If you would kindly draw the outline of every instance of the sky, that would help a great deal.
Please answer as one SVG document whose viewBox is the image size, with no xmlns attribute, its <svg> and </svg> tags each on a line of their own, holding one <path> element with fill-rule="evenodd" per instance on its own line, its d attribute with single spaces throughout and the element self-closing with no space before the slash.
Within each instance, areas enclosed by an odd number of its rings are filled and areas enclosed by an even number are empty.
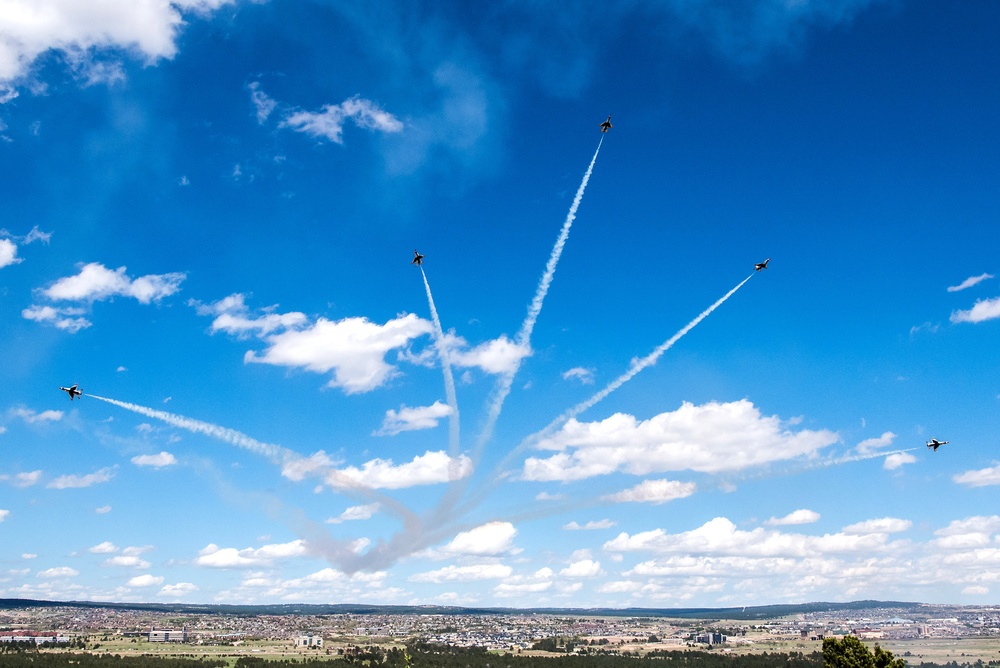
<svg viewBox="0 0 1000 668">
<path fill-rule="evenodd" d="M 5 0 L 0 12 L 0 597 L 128 602 L 425 604 L 520 607 L 715 607 L 869 599 L 996 605 L 1000 591 L 1000 281 L 997 185 L 1000 174 L 1000 4 L 984 0 L 948 4 L 923 0 L 635 0 L 608 3 L 217 0 Z M 74 400 L 58 389 L 74 384 L 85 394 Z"/>
</svg>

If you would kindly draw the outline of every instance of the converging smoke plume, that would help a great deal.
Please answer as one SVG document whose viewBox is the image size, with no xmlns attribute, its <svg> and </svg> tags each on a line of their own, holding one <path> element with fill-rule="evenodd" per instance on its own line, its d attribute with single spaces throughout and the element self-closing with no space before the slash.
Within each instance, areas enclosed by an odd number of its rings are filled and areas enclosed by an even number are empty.
<svg viewBox="0 0 1000 668">
<path fill-rule="evenodd" d="M 435 330 L 435 342 L 441 363 L 444 377 L 446 396 L 451 412 L 449 419 L 449 443 L 452 460 L 457 464 L 457 458 L 459 454 L 460 440 L 460 430 L 459 411 L 454 380 L 443 331 L 424 268 L 420 266 L 421 273 L 426 291 L 430 311 Z"/>
<path fill-rule="evenodd" d="M 584 193 L 589 181 L 603 141 L 603 135 L 579 186 L 553 249 L 526 316 L 515 339 L 515 345 L 524 351 L 530 350 L 530 340 L 533 329 L 554 276 L 555 271 Z M 488 410 L 486 423 L 478 440 L 474 461 L 478 461 L 481 450 L 490 439 L 506 398 L 510 391 L 513 380 L 520 366 L 520 358 L 512 370 L 502 375 L 497 381 Z"/>
</svg>

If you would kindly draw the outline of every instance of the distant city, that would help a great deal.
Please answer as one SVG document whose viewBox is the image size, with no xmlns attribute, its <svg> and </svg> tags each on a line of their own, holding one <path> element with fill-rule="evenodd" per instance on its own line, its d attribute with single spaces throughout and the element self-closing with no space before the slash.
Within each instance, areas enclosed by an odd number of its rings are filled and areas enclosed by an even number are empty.
<svg viewBox="0 0 1000 668">
<path fill-rule="evenodd" d="M 595 647 L 642 652 L 674 648 L 725 646 L 736 649 L 777 640 L 820 640 L 825 637 L 852 634 L 866 640 L 906 640 L 934 638 L 1000 638 L 1000 607 L 898 604 L 860 608 L 838 605 L 781 606 L 773 619 L 760 618 L 762 608 L 714 610 L 631 610 L 627 616 L 618 611 L 463 611 L 428 607 L 423 613 L 410 608 L 331 613 L 321 606 L 300 606 L 301 612 L 283 614 L 226 610 L 226 606 L 189 608 L 110 606 L 32 602 L 23 606 L 8 600 L 0 610 L 0 642 L 68 643 L 131 640 L 138 642 L 241 645 L 252 641 L 286 644 L 289 648 L 323 648 L 336 651 L 361 644 L 401 644 L 413 640 L 459 647 L 478 647 L 493 651 L 519 652 L 538 649 L 583 651 Z M 733 619 L 737 611 L 745 619 Z"/>
</svg>

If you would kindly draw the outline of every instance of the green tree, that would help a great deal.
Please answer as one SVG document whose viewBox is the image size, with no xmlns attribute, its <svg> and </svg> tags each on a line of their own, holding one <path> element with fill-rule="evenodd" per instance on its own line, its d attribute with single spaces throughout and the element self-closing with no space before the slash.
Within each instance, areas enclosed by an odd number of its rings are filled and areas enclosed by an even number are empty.
<svg viewBox="0 0 1000 668">
<path fill-rule="evenodd" d="M 902 658 L 896 659 L 891 652 L 876 645 L 873 653 L 858 637 L 849 635 L 840 640 L 833 638 L 825 638 L 823 642 L 823 654 L 824 668 L 906 668 L 905 662 Z"/>
</svg>

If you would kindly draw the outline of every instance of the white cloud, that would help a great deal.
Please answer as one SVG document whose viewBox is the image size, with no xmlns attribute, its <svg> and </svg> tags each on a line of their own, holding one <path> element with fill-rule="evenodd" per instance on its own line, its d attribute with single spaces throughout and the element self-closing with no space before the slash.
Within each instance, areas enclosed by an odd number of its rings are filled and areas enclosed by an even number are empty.
<svg viewBox="0 0 1000 668">
<path fill-rule="evenodd" d="M 647 480 L 629 489 L 602 498 L 606 500 L 619 503 L 624 502 L 651 503 L 660 504 L 673 500 L 690 496 L 696 491 L 696 484 L 662 479 L 660 480 Z"/>
<path fill-rule="evenodd" d="M 532 574 L 525 576 L 514 576 L 494 587 L 494 593 L 497 597 L 504 598 L 515 597 L 527 594 L 535 594 L 547 591 L 553 586 L 553 580 L 554 572 L 548 568 L 542 568 Z"/>
<path fill-rule="evenodd" d="M 100 301 L 116 296 L 125 296 L 134 298 L 144 304 L 157 301 L 178 291 L 186 275 L 182 273 L 171 273 L 159 275 L 147 275 L 132 279 L 125 274 L 126 266 L 113 271 L 98 263 L 89 263 L 81 267 L 77 275 L 59 279 L 41 293 L 52 301 Z"/>
<path fill-rule="evenodd" d="M 0 268 L 1 268 L 22 262 L 21 258 L 17 258 L 17 245 L 8 239 L 0 238 Z"/>
<path fill-rule="evenodd" d="M 148 574 L 143 574 L 132 578 L 127 582 L 127 586 L 134 587 L 146 587 L 159 585 L 163 583 L 164 579 L 162 576 L 155 576 Z"/>
<path fill-rule="evenodd" d="M 671 535 L 659 529 L 633 534 L 623 533 L 603 545 L 604 549 L 613 552 L 649 551 L 660 554 L 673 554 L 688 555 L 709 554 L 742 557 L 788 557 L 803 558 L 812 554 L 833 553 L 854 553 L 877 552 L 887 549 L 887 532 L 880 530 L 874 534 L 844 533 L 809 536 L 801 534 L 790 534 L 759 528 L 748 531 L 739 530 L 729 519 L 718 517 L 693 530 Z"/>
<path fill-rule="evenodd" d="M 37 573 L 37 577 L 47 579 L 73 577 L 78 576 L 80 572 L 70 567 L 62 566 L 64 567 L 55 567 L 44 570 Z"/>
<path fill-rule="evenodd" d="M 338 524 L 347 521 L 353 521 L 369 519 L 380 510 L 380 503 L 371 504 L 349 507 L 337 517 L 326 520 L 327 524 Z"/>
<path fill-rule="evenodd" d="M 201 550 L 194 563 L 200 566 L 229 569 L 258 567 L 271 565 L 275 560 L 285 559 L 307 555 L 306 543 L 300 539 L 288 543 L 265 545 L 259 548 L 247 548 L 240 550 L 233 548 L 221 548 L 214 544 L 210 544 Z"/>
<path fill-rule="evenodd" d="M 574 367 L 562 373 L 562 378 L 567 380 L 570 379 L 575 379 L 584 384 L 594 384 L 594 370 L 582 367 Z"/>
<path fill-rule="evenodd" d="M 117 552 L 119 548 L 109 541 L 104 541 L 88 549 L 89 552 L 96 554 L 108 554 Z"/>
<path fill-rule="evenodd" d="M 511 373 L 516 370 L 523 359 L 531 355 L 531 349 L 526 346 L 519 346 L 504 335 L 496 339 L 484 342 L 469 350 L 457 349 L 449 351 L 449 358 L 452 364 L 458 367 L 479 368 L 487 373 L 494 374 Z M 464 341 L 456 336 L 456 345 L 464 345 Z"/>
<path fill-rule="evenodd" d="M 862 455 L 866 455 L 891 446 L 897 434 L 888 431 L 876 438 L 867 439 L 859 443 L 856 448 L 857 452 Z"/>
<path fill-rule="evenodd" d="M 967 278 L 963 282 L 956 286 L 951 286 L 947 288 L 947 292 L 957 292 L 972 287 L 985 280 L 994 278 L 994 275 L 986 273 L 980 275 Z"/>
<path fill-rule="evenodd" d="M 765 417 L 746 399 L 728 403 L 711 402 L 698 407 L 685 401 L 678 410 L 641 421 L 630 415 L 618 413 L 600 422 L 584 423 L 571 418 L 558 433 L 538 443 L 538 448 L 560 451 L 549 458 L 530 457 L 524 462 L 523 479 L 536 481 L 577 480 L 620 471 L 636 475 L 683 470 L 713 473 L 732 471 L 798 457 L 815 457 L 821 449 L 837 442 L 837 434 L 827 430 L 792 430 L 795 420 L 783 422 L 776 416 Z"/>
<path fill-rule="evenodd" d="M 349 119 L 359 127 L 389 133 L 397 133 L 403 131 L 403 124 L 393 115 L 384 111 L 374 102 L 355 96 L 339 104 L 325 105 L 319 113 L 300 111 L 290 113 L 280 122 L 281 126 L 319 138 L 321 137 L 338 144 L 343 144 L 342 134 L 344 122 Z M 260 117 L 260 107 L 258 107 L 258 120 Z"/>
<path fill-rule="evenodd" d="M 170 585 L 166 585 L 160 590 L 159 594 L 163 596 L 180 597 L 199 590 L 197 586 L 192 583 L 182 582 Z"/>
<path fill-rule="evenodd" d="M 11 409 L 11 414 L 22 419 L 27 423 L 32 424 L 60 421 L 64 415 L 62 411 L 54 410 L 48 410 L 38 413 L 32 410 L 23 408 Z"/>
<path fill-rule="evenodd" d="M 0 522 L 2 522 L 10 515 L 10 511 L 6 509 L 0 509 Z"/>
<path fill-rule="evenodd" d="M 806 509 L 799 509 L 781 518 L 772 517 L 765 523 L 770 526 L 779 526 L 809 524 L 817 522 L 820 518 L 820 514 L 814 511 Z"/>
<path fill-rule="evenodd" d="M 115 61 L 108 59 L 108 54 L 122 51 L 141 56 L 149 63 L 161 58 L 172 58 L 176 52 L 175 38 L 183 22 L 183 12 L 207 13 L 232 0 L 105 0 L 83 3 L 72 0 L 5 0 L 4 11 L 0 13 L 0 33 L 5 37 L 0 43 L 0 81 L 8 82 L 27 76 L 36 58 L 50 50 L 60 50 L 73 71 L 82 72 L 89 82 L 96 75 L 89 72 L 114 69 Z"/>
<path fill-rule="evenodd" d="M 842 529 L 845 534 L 860 535 L 898 533 L 910 529 L 912 525 L 912 521 L 889 517 L 884 518 L 872 519 L 850 525 Z"/>
<path fill-rule="evenodd" d="M 385 362 L 385 355 L 392 350 L 404 348 L 413 339 L 433 332 L 431 323 L 409 313 L 382 324 L 375 324 L 364 318 L 347 318 L 336 322 L 321 318 L 309 327 L 265 336 L 269 348 L 259 355 L 249 350 L 244 361 L 305 369 L 319 373 L 333 372 L 333 377 L 328 383 L 328 387 L 339 387 L 349 394 L 371 391 L 384 384 L 398 372 L 395 368 Z"/>
<path fill-rule="evenodd" d="M 357 486 L 370 489 L 401 489 L 414 486 L 444 483 L 464 478 L 472 473 L 472 462 L 465 454 L 454 460 L 441 450 L 416 456 L 411 462 L 395 465 L 391 459 L 374 459 L 364 463 L 361 467 L 348 467 L 335 470 L 324 476 L 326 483 L 334 488 Z M 295 480 L 304 473 L 300 470 L 289 475 L 290 467 L 286 466 L 283 472 L 289 478 Z"/>
<path fill-rule="evenodd" d="M 439 400 L 430 406 L 420 407 L 408 407 L 404 405 L 397 411 L 391 409 L 387 411 L 381 428 L 372 435 L 386 435 L 390 436 L 398 434 L 404 431 L 422 430 L 437 427 L 440 419 L 452 415 L 452 408 Z"/>
<path fill-rule="evenodd" d="M 28 320 L 51 324 L 60 329 L 74 333 L 91 326 L 92 322 L 83 316 L 87 310 L 75 307 L 54 307 L 46 305 L 42 306 L 33 305 L 22 310 L 22 317 Z"/>
<path fill-rule="evenodd" d="M 494 521 L 458 534 L 445 546 L 440 549 L 440 553 L 452 555 L 493 556 L 510 552 L 515 549 L 512 541 L 518 532 L 511 522 Z"/>
<path fill-rule="evenodd" d="M 137 466 L 149 466 L 159 468 L 174 465 L 178 462 L 174 456 L 164 450 L 159 453 L 154 455 L 142 455 L 133 457 L 130 461 Z"/>
<path fill-rule="evenodd" d="M 21 558 L 25 560 L 30 560 L 34 559 L 38 557 L 38 554 L 32 553 L 21 553 Z"/>
<path fill-rule="evenodd" d="M 245 303 L 245 294 L 234 293 L 218 301 L 207 305 L 194 300 L 189 300 L 189 305 L 194 306 L 199 315 L 215 317 L 210 327 L 212 333 L 220 331 L 243 338 L 251 334 L 259 336 L 270 334 L 279 330 L 293 329 L 304 325 L 308 320 L 306 315 L 298 312 L 276 313 L 277 305 L 262 309 L 259 313 L 253 315 Z"/>
<path fill-rule="evenodd" d="M 996 485 L 1000 485 L 1000 465 L 976 470 L 970 470 L 953 476 L 953 481 L 958 484 L 970 487 L 976 487 Z"/>
<path fill-rule="evenodd" d="M 46 487 L 56 489 L 84 488 L 107 482 L 113 478 L 114 474 L 114 469 L 110 467 L 99 470 L 93 473 L 84 475 L 79 475 L 69 474 L 61 476 L 50 482 Z"/>
<path fill-rule="evenodd" d="M 572 521 L 563 526 L 563 529 L 568 530 L 596 530 L 612 528 L 617 525 L 617 522 L 609 519 L 605 519 L 597 521 L 588 521 L 583 526 L 574 521 Z"/>
<path fill-rule="evenodd" d="M 13 484 L 17 487 L 24 488 L 32 486 L 36 484 L 40 481 L 43 472 L 40 470 L 35 470 L 37 471 L 17 473 L 14 477 Z"/>
<path fill-rule="evenodd" d="M 963 310 L 953 311 L 949 319 L 953 323 L 968 322 L 973 323 L 977 323 L 998 318 L 1000 318 L 1000 297 L 990 299 L 977 300 L 972 309 L 961 311 Z"/>
<path fill-rule="evenodd" d="M 278 103 L 260 89 L 260 82 L 254 81 L 247 86 L 250 91 L 251 100 L 254 106 L 258 123 L 263 124 L 274 110 Z"/>
<path fill-rule="evenodd" d="M 588 559 L 584 559 L 571 564 L 560 572 L 560 576 L 572 578 L 592 578 L 603 574 L 601 567 L 600 562 Z"/>
<path fill-rule="evenodd" d="M 916 457 L 909 453 L 904 452 L 900 453 L 895 453 L 887 456 L 882 467 L 886 470 L 894 470 L 904 465 L 914 463 L 917 461 Z"/>
<path fill-rule="evenodd" d="M 507 565 L 499 564 L 478 564 L 480 565 L 458 566 L 452 565 L 432 571 L 411 575 L 409 580 L 413 582 L 420 582 L 440 584 L 446 582 L 464 582 L 506 578 L 511 576 L 513 569 Z"/>
<path fill-rule="evenodd" d="M 151 563 L 134 555 L 126 555 L 118 555 L 105 560 L 104 564 L 110 566 L 114 566 L 141 569 L 146 569 L 150 567 Z"/>
<path fill-rule="evenodd" d="M 105 514 L 109 513 L 112 509 L 111 505 L 107 505 L 105 506 L 99 507 L 95 509 L 95 513 L 100 514 Z"/>
</svg>

